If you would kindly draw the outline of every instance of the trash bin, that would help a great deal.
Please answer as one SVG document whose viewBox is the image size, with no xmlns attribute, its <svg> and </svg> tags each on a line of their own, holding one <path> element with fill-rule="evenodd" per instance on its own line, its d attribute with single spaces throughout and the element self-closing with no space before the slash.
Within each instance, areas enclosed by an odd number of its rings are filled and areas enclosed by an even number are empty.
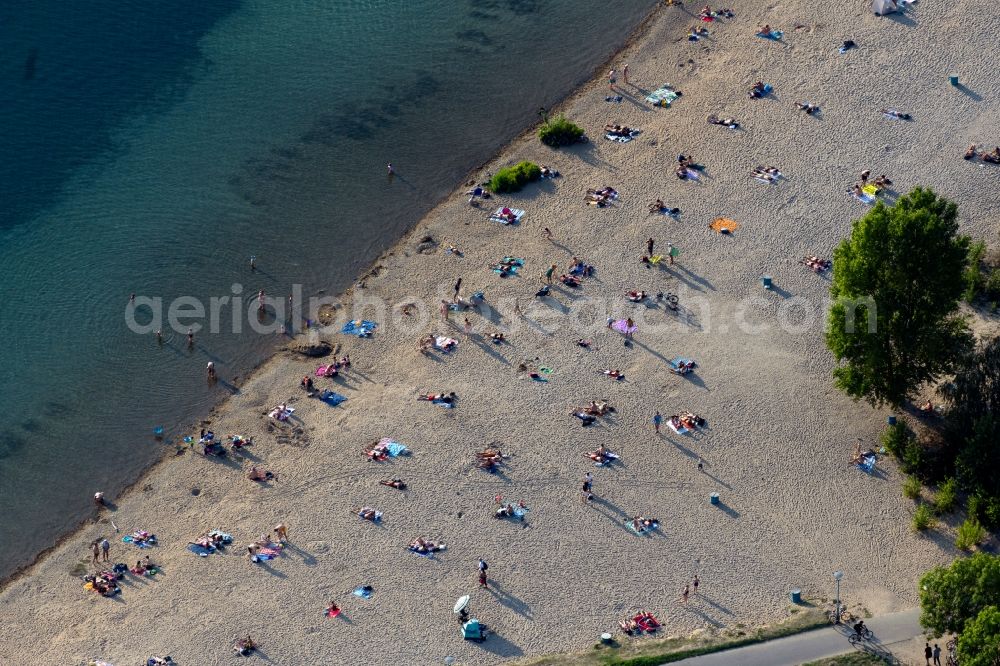
<svg viewBox="0 0 1000 666">
<path fill-rule="evenodd" d="M 959 76 L 953 74 L 949 76 L 949 81 L 952 86 L 958 86 L 959 84 Z"/>
<path fill-rule="evenodd" d="M 713 492 L 710 496 L 710 501 L 712 505 L 718 505 L 720 500 L 719 499 L 719 494 L 715 492 Z"/>
<path fill-rule="evenodd" d="M 768 275 L 765 275 L 760 278 L 762 284 L 765 289 L 771 289 L 772 285 L 772 277 Z"/>
<path fill-rule="evenodd" d="M 895 415 L 889 415 L 887 418 L 887 424 L 890 426 L 895 426 L 897 422 L 897 419 Z"/>
<path fill-rule="evenodd" d="M 795 588 L 790 590 L 790 599 L 792 603 L 797 605 L 801 603 L 801 589 Z"/>
</svg>

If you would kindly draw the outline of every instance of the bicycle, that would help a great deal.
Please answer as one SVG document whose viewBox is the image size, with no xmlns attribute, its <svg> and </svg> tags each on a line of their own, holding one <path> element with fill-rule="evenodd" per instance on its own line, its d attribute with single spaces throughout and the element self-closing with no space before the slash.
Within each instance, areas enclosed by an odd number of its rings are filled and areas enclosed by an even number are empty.
<svg viewBox="0 0 1000 666">
<path fill-rule="evenodd" d="M 959 666 L 956 649 L 956 643 L 955 639 L 951 639 L 945 644 L 948 651 L 948 655 L 946 659 L 946 666 Z"/>
<path fill-rule="evenodd" d="M 837 617 L 837 613 L 835 609 L 827 610 L 827 616 L 830 622 L 834 624 L 844 623 L 848 623 L 856 617 L 845 607 L 841 606 L 840 611 L 839 622 Z"/>
</svg>

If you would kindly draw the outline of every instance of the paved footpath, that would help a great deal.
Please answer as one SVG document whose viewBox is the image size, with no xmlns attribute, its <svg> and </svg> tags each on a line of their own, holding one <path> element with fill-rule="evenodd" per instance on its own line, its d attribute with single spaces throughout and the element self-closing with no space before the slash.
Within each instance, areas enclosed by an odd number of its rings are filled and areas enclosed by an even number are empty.
<svg viewBox="0 0 1000 666">
<path fill-rule="evenodd" d="M 687 659 L 673 663 L 678 666 L 796 666 L 802 663 L 847 653 L 857 650 L 848 641 L 848 628 L 831 626 L 761 643 Z M 912 609 L 903 612 L 872 618 L 864 622 L 874 633 L 875 637 L 869 646 L 872 651 L 891 653 L 893 644 L 907 641 L 924 633 L 918 622 L 920 609 Z"/>
</svg>

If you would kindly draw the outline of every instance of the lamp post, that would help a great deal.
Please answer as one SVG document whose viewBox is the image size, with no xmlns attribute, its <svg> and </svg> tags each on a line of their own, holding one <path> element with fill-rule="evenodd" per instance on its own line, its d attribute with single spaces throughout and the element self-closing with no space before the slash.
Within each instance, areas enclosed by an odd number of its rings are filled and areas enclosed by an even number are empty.
<svg viewBox="0 0 1000 666">
<path fill-rule="evenodd" d="M 838 570 L 833 573 L 833 576 L 837 583 L 836 592 L 835 624 L 839 624 L 841 615 L 840 582 L 843 576 L 843 572 Z"/>
</svg>

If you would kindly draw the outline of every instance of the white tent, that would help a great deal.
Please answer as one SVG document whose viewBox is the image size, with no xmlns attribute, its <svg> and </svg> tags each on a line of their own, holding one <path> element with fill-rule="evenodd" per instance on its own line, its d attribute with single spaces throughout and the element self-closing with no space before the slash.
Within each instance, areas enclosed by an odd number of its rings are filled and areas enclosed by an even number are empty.
<svg viewBox="0 0 1000 666">
<path fill-rule="evenodd" d="M 898 10 L 895 0 L 873 0 L 872 7 L 873 12 L 877 15 L 885 15 L 894 12 Z"/>
</svg>

